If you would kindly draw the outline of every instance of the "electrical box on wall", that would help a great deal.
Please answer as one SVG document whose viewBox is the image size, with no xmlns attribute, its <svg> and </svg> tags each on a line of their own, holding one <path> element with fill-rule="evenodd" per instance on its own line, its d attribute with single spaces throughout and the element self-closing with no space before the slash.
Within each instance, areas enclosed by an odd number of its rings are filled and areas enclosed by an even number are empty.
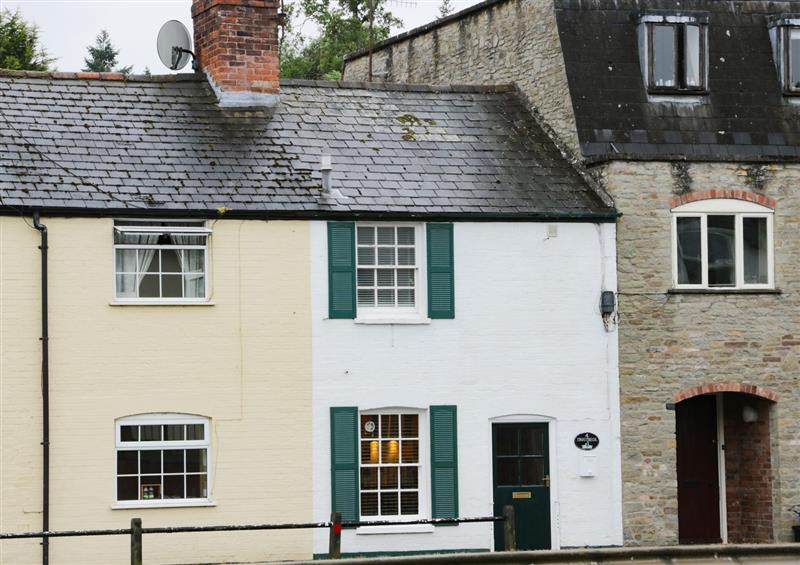
<svg viewBox="0 0 800 565">
<path fill-rule="evenodd" d="M 592 477 L 596 476 L 596 455 L 583 454 L 580 458 L 579 467 L 579 477 Z"/>
</svg>

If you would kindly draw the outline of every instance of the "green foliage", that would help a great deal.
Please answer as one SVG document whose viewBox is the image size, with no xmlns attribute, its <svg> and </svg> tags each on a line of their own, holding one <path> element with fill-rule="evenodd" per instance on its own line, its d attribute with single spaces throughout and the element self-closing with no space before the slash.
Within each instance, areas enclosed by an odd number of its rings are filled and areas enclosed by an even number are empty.
<svg viewBox="0 0 800 565">
<path fill-rule="evenodd" d="M 117 57 L 119 52 L 110 41 L 110 36 L 106 30 L 102 30 L 96 37 L 94 46 L 86 46 L 89 54 L 84 60 L 86 67 L 82 70 L 94 72 L 111 72 L 117 64 Z M 117 68 L 116 71 L 126 75 L 132 71 L 133 66 L 124 66 L 126 67 Z"/>
<path fill-rule="evenodd" d="M 446 17 L 454 12 L 454 8 L 452 4 L 451 0 L 442 0 L 439 9 L 439 18 L 443 18 Z"/>
<path fill-rule="evenodd" d="M 0 10 L 0 68 L 18 70 L 47 71 L 55 60 L 39 45 L 39 38 L 37 26 L 28 23 L 22 19 L 18 11 L 13 13 L 8 10 Z"/>
<path fill-rule="evenodd" d="M 309 39 L 288 27 L 281 48 L 281 77 L 289 78 L 336 80 L 341 79 L 341 70 L 344 54 L 369 46 L 369 31 L 370 9 L 373 8 L 373 36 L 375 43 L 389 37 L 392 27 L 401 26 L 402 22 L 391 14 L 384 5 L 387 0 L 298 0 L 299 4 L 291 6 L 289 21 L 294 21 L 293 12 L 298 9 L 307 20 L 313 22 L 319 31 L 319 36 Z"/>
</svg>

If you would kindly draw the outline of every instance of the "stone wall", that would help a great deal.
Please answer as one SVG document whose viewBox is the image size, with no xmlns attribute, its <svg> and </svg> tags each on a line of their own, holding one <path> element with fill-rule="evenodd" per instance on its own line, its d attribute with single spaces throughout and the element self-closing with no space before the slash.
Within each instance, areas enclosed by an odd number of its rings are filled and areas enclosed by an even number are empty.
<svg viewBox="0 0 800 565">
<path fill-rule="evenodd" d="M 626 544 L 676 544 L 678 531 L 675 440 L 675 412 L 666 408 L 678 391 L 707 383 L 749 383 L 775 391 L 779 397 L 771 412 L 771 464 L 774 540 L 790 541 L 792 518 L 786 507 L 800 502 L 800 453 L 796 446 L 800 429 L 800 339 L 796 339 L 800 298 L 800 198 L 795 188 L 800 184 L 800 165 L 774 165 L 758 168 L 764 174 L 754 175 L 750 167 L 734 163 L 695 163 L 678 166 L 665 162 L 616 162 L 597 168 L 601 179 L 622 215 L 618 225 L 618 252 L 623 493 L 623 509 Z M 776 199 L 774 231 L 775 279 L 781 294 L 671 294 L 671 242 L 670 201 L 680 194 L 721 188 L 748 191 Z"/>
<path fill-rule="evenodd" d="M 378 46 L 373 55 L 373 80 L 406 83 L 453 84 L 516 84 L 574 154 L 579 154 L 575 123 L 556 23 L 553 0 L 508 0 L 493 4 L 471 14 L 444 22 L 440 26 L 430 25 L 419 33 L 410 32 L 405 39 Z M 363 81 L 368 79 L 368 57 L 364 54 L 345 62 L 343 79 Z"/>
</svg>

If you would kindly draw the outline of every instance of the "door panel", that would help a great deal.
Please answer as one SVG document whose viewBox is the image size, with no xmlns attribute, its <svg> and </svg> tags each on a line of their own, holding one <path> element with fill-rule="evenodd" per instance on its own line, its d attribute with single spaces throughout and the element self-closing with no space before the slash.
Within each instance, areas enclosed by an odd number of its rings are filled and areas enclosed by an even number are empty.
<svg viewBox="0 0 800 565">
<path fill-rule="evenodd" d="M 716 399 L 713 395 L 702 395 L 681 402 L 676 405 L 677 474 L 678 488 L 679 543 L 686 544 L 721 543 L 720 526 Z"/>
<path fill-rule="evenodd" d="M 504 505 L 514 506 L 516 522 L 516 540 L 518 549 L 547 549 L 551 548 L 549 473 L 548 424 L 510 424 L 494 424 L 492 428 L 493 444 L 494 515 L 502 515 Z M 495 550 L 504 550 L 503 523 L 495 523 Z"/>
</svg>

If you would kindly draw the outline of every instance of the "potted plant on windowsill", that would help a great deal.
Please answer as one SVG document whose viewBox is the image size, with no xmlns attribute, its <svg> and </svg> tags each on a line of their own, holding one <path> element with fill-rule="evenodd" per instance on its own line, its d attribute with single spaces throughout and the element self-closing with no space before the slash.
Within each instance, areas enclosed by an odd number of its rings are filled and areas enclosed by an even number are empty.
<svg viewBox="0 0 800 565">
<path fill-rule="evenodd" d="M 794 514 L 798 524 L 792 526 L 793 534 L 795 542 L 800 542 L 800 503 L 789 508 L 789 510 Z"/>
</svg>

